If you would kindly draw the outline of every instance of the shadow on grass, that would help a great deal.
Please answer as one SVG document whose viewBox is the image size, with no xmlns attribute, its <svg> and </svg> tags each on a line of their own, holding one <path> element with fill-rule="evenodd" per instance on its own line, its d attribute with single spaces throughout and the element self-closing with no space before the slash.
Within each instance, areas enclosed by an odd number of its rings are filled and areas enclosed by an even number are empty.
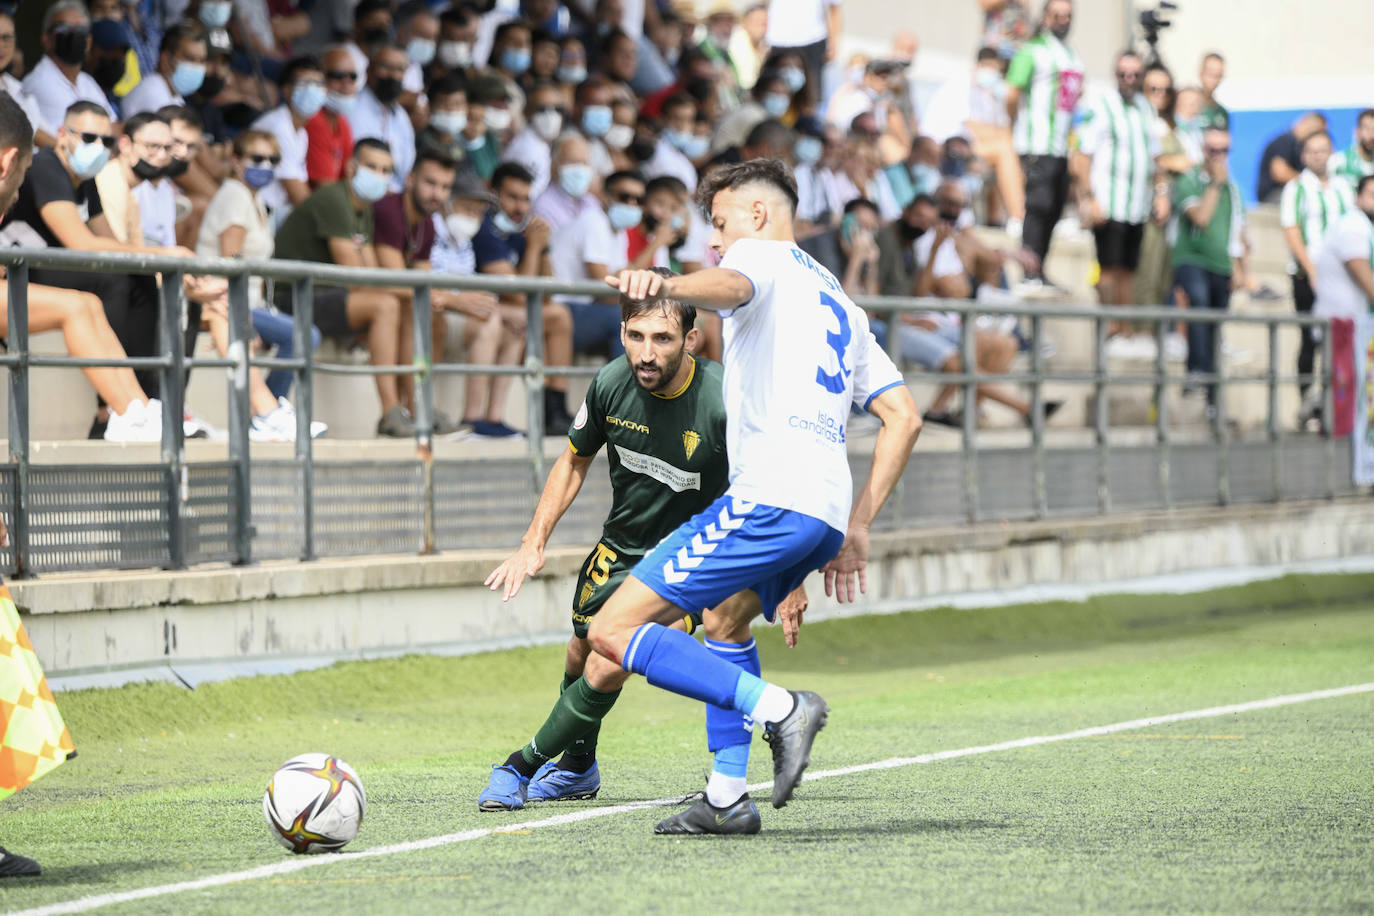
<svg viewBox="0 0 1374 916">
<path fill-rule="evenodd" d="M 61 886 L 76 887 L 84 886 L 97 891 L 102 884 L 105 890 L 113 891 L 124 889 L 121 878 L 127 878 L 139 873 L 172 867 L 174 863 L 169 860 L 149 859 L 145 858 L 140 860 L 106 861 L 56 866 L 42 865 L 43 870 L 40 876 L 14 881 L 5 886 L 7 890 L 50 888 Z"/>
<path fill-rule="evenodd" d="M 769 828 L 767 832 L 775 834 L 780 838 L 802 842 L 814 842 L 846 837 L 885 836 L 905 836 L 1005 829 L 1012 826 L 1012 822 L 981 819 L 937 819 L 913 817 L 901 820 L 891 820 L 881 823 L 860 819 L 851 825 L 805 828 L 792 830 Z"/>
</svg>

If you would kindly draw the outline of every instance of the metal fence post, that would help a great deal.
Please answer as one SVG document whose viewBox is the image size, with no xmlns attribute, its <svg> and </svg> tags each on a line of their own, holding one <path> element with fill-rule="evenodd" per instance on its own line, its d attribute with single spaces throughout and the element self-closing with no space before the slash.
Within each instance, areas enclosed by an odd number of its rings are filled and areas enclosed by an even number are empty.
<svg viewBox="0 0 1374 916">
<path fill-rule="evenodd" d="M 1155 331 L 1156 352 L 1154 369 L 1156 381 L 1154 392 L 1155 416 L 1155 436 L 1159 451 L 1158 470 L 1161 504 L 1167 509 L 1172 507 L 1171 485 L 1170 481 L 1171 441 L 1169 433 L 1168 388 L 1168 359 L 1167 350 L 1168 322 L 1156 322 Z"/>
<path fill-rule="evenodd" d="M 162 432 L 162 460 L 167 469 L 167 499 L 169 566 L 175 570 L 186 566 L 186 535 L 182 508 L 186 497 L 187 477 L 184 443 L 184 390 L 185 372 L 184 333 L 187 316 L 181 271 L 161 273 L 161 320 L 162 352 L 170 357 L 169 365 L 162 370 L 161 388 L 163 421 Z"/>
<path fill-rule="evenodd" d="M 1278 502 L 1281 498 L 1281 485 L 1282 463 L 1280 444 L 1278 380 L 1279 374 L 1279 326 L 1277 322 L 1272 321 L 1267 324 L 1268 336 L 1268 362 L 1266 431 L 1271 453 L 1271 481 L 1273 502 Z"/>
<path fill-rule="evenodd" d="M 526 293 L 527 312 L 525 378 L 527 393 L 527 429 L 528 451 L 532 475 L 533 492 L 536 496 L 542 491 L 544 474 L 543 444 L 544 422 L 544 398 L 543 393 L 545 381 L 542 295 L 536 292 Z"/>
<path fill-rule="evenodd" d="M 9 459 L 15 468 L 14 502 L 9 528 L 9 536 L 15 562 L 14 578 L 29 578 L 32 574 L 28 567 L 29 434 L 29 395 L 27 358 L 29 350 L 28 315 L 28 264 L 21 261 L 8 268 L 8 349 L 19 356 L 19 362 L 10 368 L 9 417 Z"/>
<path fill-rule="evenodd" d="M 1321 379 L 1323 390 L 1322 434 L 1325 438 L 1325 495 L 1327 499 L 1334 499 L 1336 492 L 1335 479 L 1335 454 L 1336 438 L 1334 434 L 1335 407 L 1334 398 L 1334 351 L 1332 343 L 1331 322 L 1321 325 L 1322 368 Z"/>
<path fill-rule="evenodd" d="M 422 553 L 429 554 L 435 550 L 434 521 L 433 463 L 432 445 L 434 416 L 432 368 L 434 364 L 431 304 L 431 289 L 428 285 L 415 288 L 412 303 L 414 347 L 414 366 L 420 370 L 415 382 L 415 419 L 417 451 L 423 466 L 422 502 L 423 522 L 423 540 Z"/>
<path fill-rule="evenodd" d="M 297 429 L 294 453 L 297 465 L 301 470 L 301 482 L 303 533 L 300 559 L 309 561 L 315 558 L 313 531 L 313 473 L 312 440 L 310 426 L 313 415 L 313 279 L 303 276 L 292 282 L 293 322 L 293 349 L 303 361 L 296 390 L 297 412 Z"/>
<path fill-rule="evenodd" d="M 1213 322 L 1212 346 L 1213 350 L 1213 366 L 1215 375 L 1214 436 L 1217 448 L 1218 505 L 1230 505 L 1229 433 L 1226 407 L 1227 401 L 1227 375 L 1224 364 L 1224 351 L 1222 337 L 1223 326 L 1221 322 Z"/>
<path fill-rule="evenodd" d="M 229 277 L 229 355 L 237 364 L 227 371 L 230 379 L 228 428 L 230 460 L 233 464 L 238 499 L 232 508 L 235 514 L 232 535 L 237 565 L 246 565 L 252 563 L 251 449 L 249 435 L 252 414 L 250 376 L 250 360 L 253 341 L 247 275 Z"/>
<path fill-rule="evenodd" d="M 966 378 L 963 386 L 962 453 L 964 468 L 964 497 L 967 520 L 971 523 L 977 523 L 979 516 L 979 496 L 976 435 L 978 414 L 977 391 L 979 381 L 976 357 L 975 323 L 976 315 L 970 311 L 963 314 L 960 327 L 960 343 L 961 365 Z"/>
<path fill-rule="evenodd" d="M 1046 478 L 1044 397 L 1042 377 L 1044 370 L 1044 360 L 1042 348 L 1044 327 L 1043 316 L 1037 314 L 1032 316 L 1031 327 L 1030 365 L 1033 378 L 1031 386 L 1032 486 L 1035 519 L 1044 518 L 1048 513 L 1047 482 Z"/>
<path fill-rule="evenodd" d="M 1096 457 L 1098 505 L 1100 514 L 1107 514 L 1110 510 L 1110 485 L 1108 467 L 1108 437 L 1107 366 L 1105 353 L 1107 322 L 1100 316 L 1094 319 L 1094 434 Z"/>
</svg>

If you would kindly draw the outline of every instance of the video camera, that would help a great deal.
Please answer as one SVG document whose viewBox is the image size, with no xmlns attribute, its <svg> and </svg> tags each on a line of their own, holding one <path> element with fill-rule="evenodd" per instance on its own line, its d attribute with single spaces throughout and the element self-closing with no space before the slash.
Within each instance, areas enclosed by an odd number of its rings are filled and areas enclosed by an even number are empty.
<svg viewBox="0 0 1374 916">
<path fill-rule="evenodd" d="M 1154 8 L 1142 10 L 1139 15 L 1139 22 L 1143 38 L 1149 49 L 1146 64 L 1150 65 L 1160 61 L 1157 46 L 1160 31 L 1171 26 L 1173 21 L 1167 18 L 1169 14 L 1178 10 L 1178 5 L 1170 0 L 1160 0 Z"/>
</svg>

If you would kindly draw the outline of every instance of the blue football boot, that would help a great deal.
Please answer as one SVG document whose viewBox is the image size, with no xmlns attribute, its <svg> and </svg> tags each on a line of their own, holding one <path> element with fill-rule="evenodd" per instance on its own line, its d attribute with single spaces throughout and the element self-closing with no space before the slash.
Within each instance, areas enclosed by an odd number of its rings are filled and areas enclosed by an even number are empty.
<svg viewBox="0 0 1374 916">
<path fill-rule="evenodd" d="M 552 760 L 539 769 L 531 780 L 528 789 L 528 801 L 580 800 L 593 799 L 597 796 L 601 782 L 598 764 L 594 762 L 585 774 L 558 768 Z"/>
<path fill-rule="evenodd" d="M 509 765 L 502 764 L 493 766 L 489 785 L 479 794 L 478 807 L 481 811 L 515 810 L 524 807 L 530 780 L 522 775 Z"/>
</svg>

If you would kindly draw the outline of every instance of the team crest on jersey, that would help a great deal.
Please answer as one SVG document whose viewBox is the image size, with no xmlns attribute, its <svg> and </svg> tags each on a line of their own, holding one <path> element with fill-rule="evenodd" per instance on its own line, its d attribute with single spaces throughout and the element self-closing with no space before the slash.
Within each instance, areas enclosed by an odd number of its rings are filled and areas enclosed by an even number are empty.
<svg viewBox="0 0 1374 916">
<path fill-rule="evenodd" d="M 686 456 L 690 461 L 701 440 L 699 434 L 694 431 L 687 430 L 682 432 L 682 440 Z"/>
<path fill-rule="evenodd" d="M 579 596 L 578 603 L 578 608 L 583 607 L 593 594 L 596 587 L 593 582 L 588 581 L 584 583 Z"/>
</svg>

